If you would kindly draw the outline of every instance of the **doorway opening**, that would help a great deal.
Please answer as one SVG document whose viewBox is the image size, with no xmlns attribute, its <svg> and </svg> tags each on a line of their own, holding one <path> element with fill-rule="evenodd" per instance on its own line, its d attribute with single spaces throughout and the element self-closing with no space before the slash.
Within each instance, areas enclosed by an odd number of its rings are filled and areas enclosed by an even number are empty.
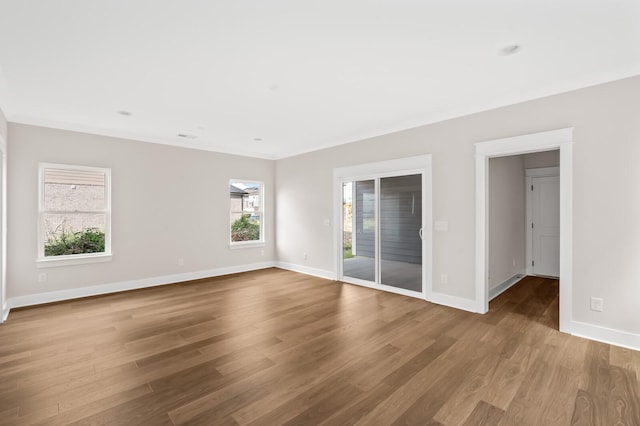
<svg viewBox="0 0 640 426">
<path fill-rule="evenodd" d="M 488 311 L 490 280 L 489 255 L 489 212 L 488 214 L 490 188 L 489 183 L 489 159 L 559 149 L 559 219 L 560 231 L 558 239 L 560 288 L 559 327 L 560 331 L 571 332 L 572 276 L 572 249 L 571 242 L 572 228 L 571 224 L 572 208 L 572 129 L 569 128 L 478 143 L 476 145 L 476 295 L 477 311 L 483 313 Z"/>
<path fill-rule="evenodd" d="M 559 150 L 555 150 L 490 158 L 488 170 L 488 266 L 489 310 L 496 310 L 514 306 L 557 330 L 558 323 L 559 231 Z"/>
</svg>

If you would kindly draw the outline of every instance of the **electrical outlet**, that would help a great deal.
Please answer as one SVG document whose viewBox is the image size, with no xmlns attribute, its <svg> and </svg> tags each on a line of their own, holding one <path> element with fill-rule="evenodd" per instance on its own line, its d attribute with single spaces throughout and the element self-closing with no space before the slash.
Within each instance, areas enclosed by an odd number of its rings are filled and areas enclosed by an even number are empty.
<svg viewBox="0 0 640 426">
<path fill-rule="evenodd" d="M 183 258 L 179 258 L 177 262 L 178 264 L 178 266 L 184 266 L 184 260 Z"/>
<path fill-rule="evenodd" d="M 441 284 L 447 284 L 448 282 L 448 275 L 444 273 L 442 273 L 440 279 Z"/>
<path fill-rule="evenodd" d="M 46 282 L 47 280 L 47 274 L 43 272 L 38 274 L 38 282 Z"/>
<path fill-rule="evenodd" d="M 308 256 L 306 252 L 304 252 L 303 255 L 303 259 L 306 260 L 307 260 Z"/>
<path fill-rule="evenodd" d="M 591 297 L 590 302 L 590 308 L 592 311 L 601 312 L 603 311 L 603 299 L 601 298 Z"/>
<path fill-rule="evenodd" d="M 265 255 L 265 251 L 263 250 L 261 250 L 261 256 L 264 256 Z"/>
</svg>

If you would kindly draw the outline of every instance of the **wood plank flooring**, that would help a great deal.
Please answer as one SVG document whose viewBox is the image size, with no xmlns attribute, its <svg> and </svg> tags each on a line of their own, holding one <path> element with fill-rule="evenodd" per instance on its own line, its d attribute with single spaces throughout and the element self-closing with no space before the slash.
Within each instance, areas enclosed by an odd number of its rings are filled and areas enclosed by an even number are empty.
<svg viewBox="0 0 640 426">
<path fill-rule="evenodd" d="M 558 281 L 529 276 L 493 301 L 487 315 L 472 314 L 410 298 L 274 269 L 253 272 L 17 310 L 0 327 L 0 424 L 279 425 L 640 425 L 640 353 L 558 333 Z"/>
</svg>

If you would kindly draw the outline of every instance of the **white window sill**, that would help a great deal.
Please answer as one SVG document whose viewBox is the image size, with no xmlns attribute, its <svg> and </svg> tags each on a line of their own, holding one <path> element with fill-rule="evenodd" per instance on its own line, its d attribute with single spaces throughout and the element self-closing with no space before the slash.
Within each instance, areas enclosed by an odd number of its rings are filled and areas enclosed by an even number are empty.
<svg viewBox="0 0 640 426">
<path fill-rule="evenodd" d="M 99 253 L 101 254 L 85 254 L 65 256 L 53 256 L 37 260 L 36 263 L 37 268 L 48 268 L 84 264 L 108 262 L 112 261 L 112 254 Z"/>
<path fill-rule="evenodd" d="M 229 244 L 229 248 L 233 250 L 236 249 L 254 248 L 261 247 L 265 247 L 266 243 L 263 241 L 253 241 L 249 242 L 241 242 L 231 243 Z"/>
</svg>

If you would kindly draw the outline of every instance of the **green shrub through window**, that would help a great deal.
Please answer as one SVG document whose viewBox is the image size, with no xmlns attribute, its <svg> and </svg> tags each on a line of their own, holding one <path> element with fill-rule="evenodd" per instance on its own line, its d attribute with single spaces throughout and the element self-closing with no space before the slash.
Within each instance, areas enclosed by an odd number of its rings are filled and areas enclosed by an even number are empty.
<svg viewBox="0 0 640 426">
<path fill-rule="evenodd" d="M 97 229 L 91 228 L 83 231 L 66 233 L 55 237 L 45 243 L 45 256 L 49 256 L 70 255 L 86 253 L 101 253 L 105 251 L 105 233 Z"/>
</svg>

